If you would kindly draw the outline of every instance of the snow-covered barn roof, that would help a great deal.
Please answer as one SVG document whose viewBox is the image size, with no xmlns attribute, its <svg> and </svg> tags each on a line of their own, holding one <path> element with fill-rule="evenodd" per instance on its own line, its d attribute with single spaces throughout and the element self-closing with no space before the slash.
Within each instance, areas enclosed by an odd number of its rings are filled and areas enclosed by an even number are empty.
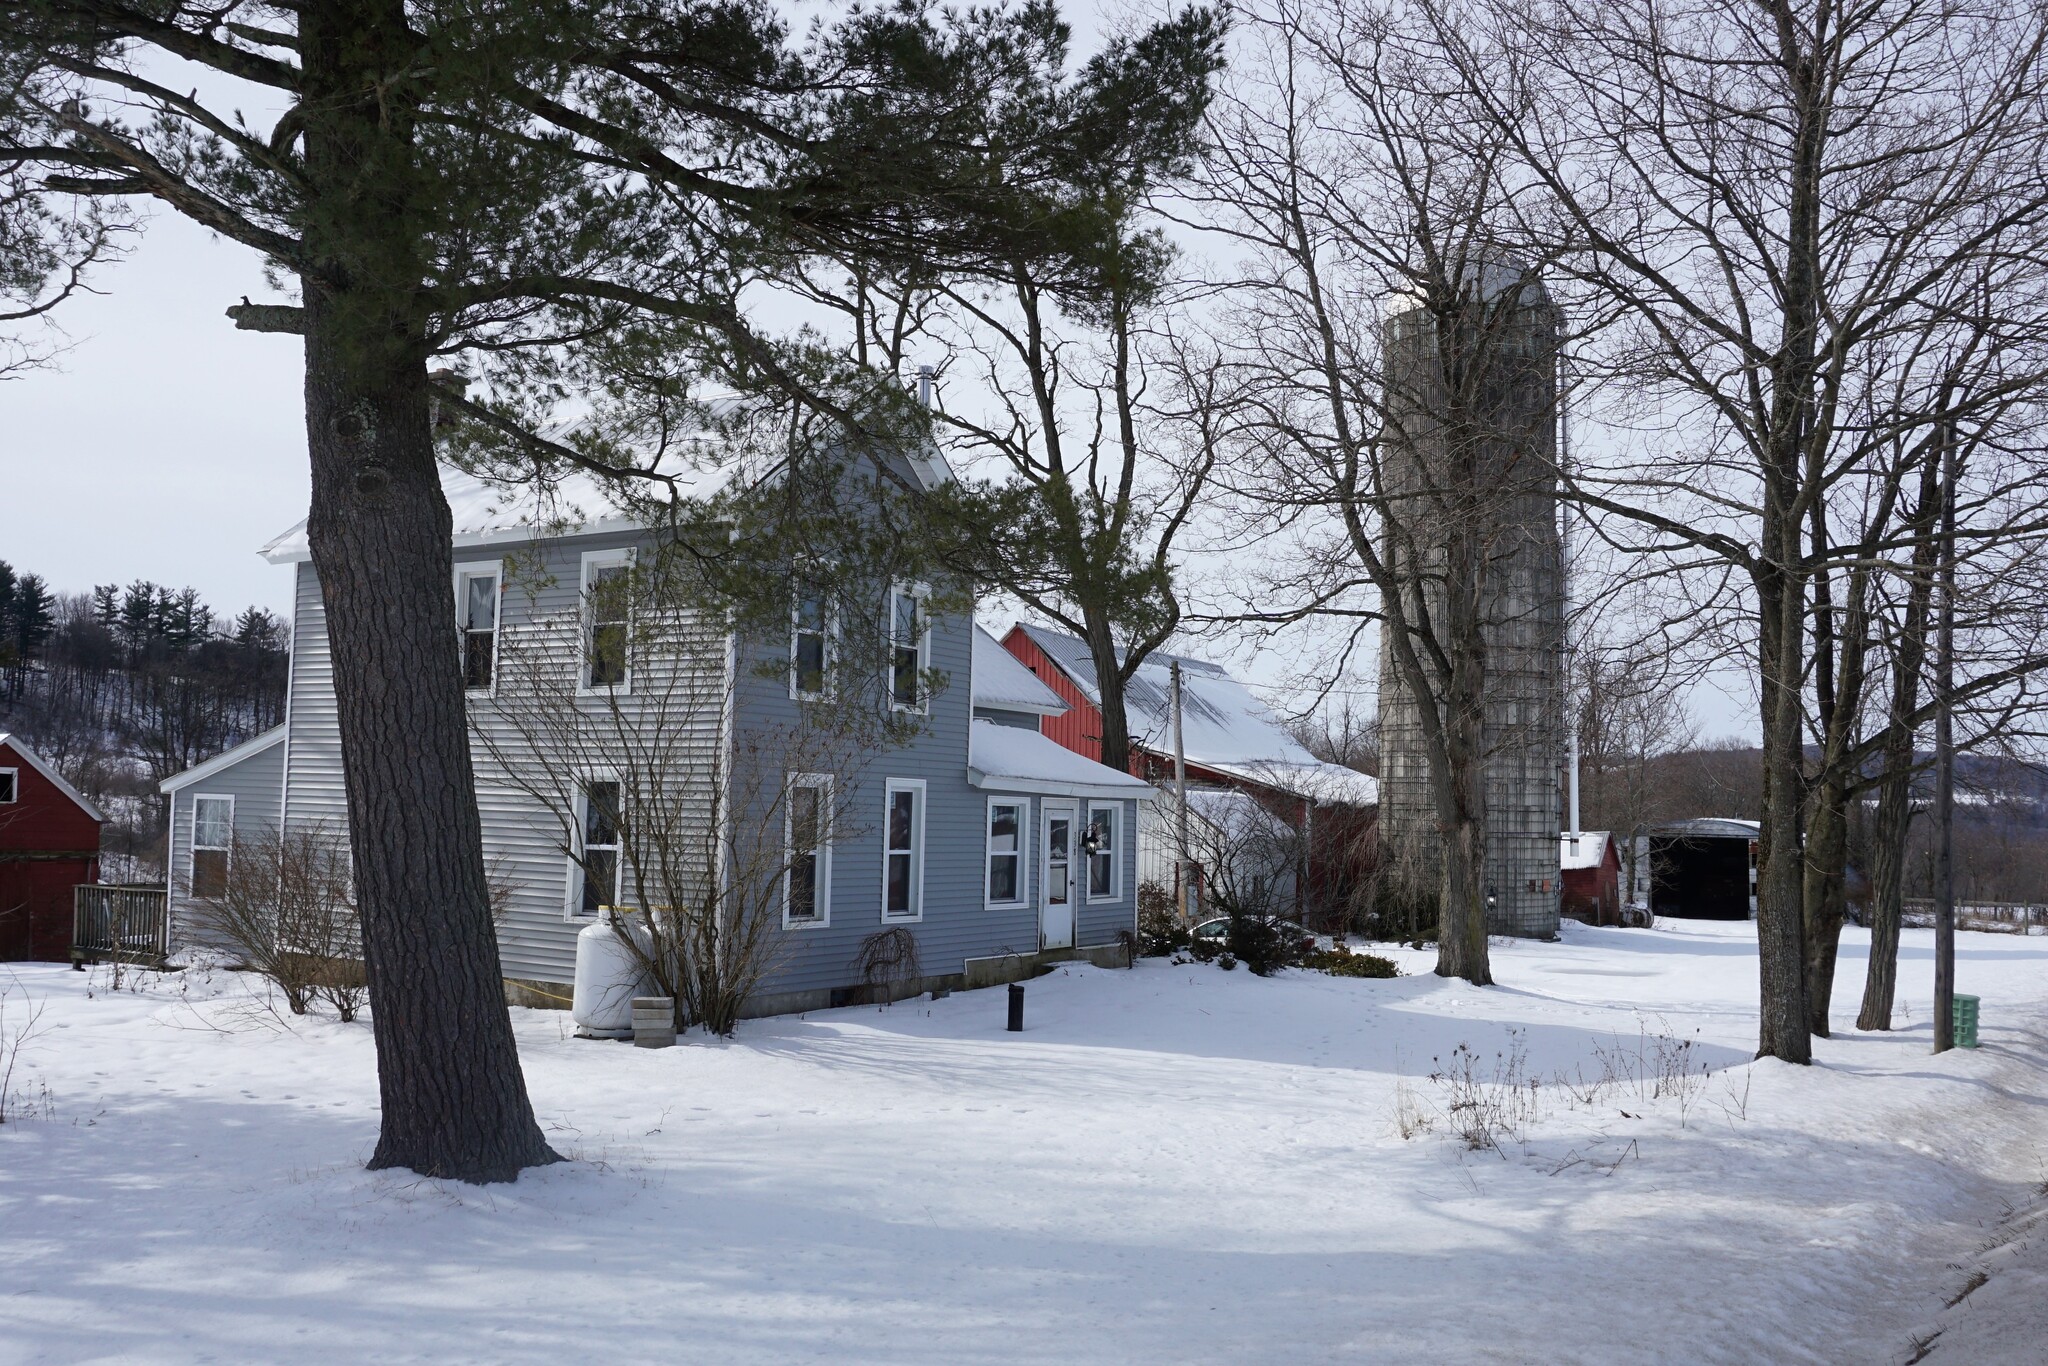
<svg viewBox="0 0 2048 1366">
<path fill-rule="evenodd" d="M 1653 826 L 1646 832 L 1654 836 L 1689 839 L 1707 839 L 1720 838 L 1753 840 L 1760 837 L 1760 823 L 1746 819 L 1703 817 Z"/>
<path fill-rule="evenodd" d="M 1170 709 L 1170 664 L 1177 660 L 1183 668 L 1184 751 L 1189 761 L 1232 776 L 1316 800 L 1368 805 L 1377 802 L 1377 780 L 1350 769 L 1318 760 L 1299 743 L 1249 690 L 1219 665 L 1186 657 L 1154 652 L 1142 664 L 1125 687 L 1126 706 L 1133 740 L 1154 754 L 1171 754 L 1173 743 Z M 1090 702 L 1100 702 L 1093 661 L 1084 642 L 1067 634 L 1020 622 L 1018 628 L 1061 669 Z"/>
<path fill-rule="evenodd" d="M 1572 836 L 1568 833 L 1560 834 L 1561 868 L 1564 872 L 1598 868 L 1604 861 L 1611 836 L 1609 831 L 1583 831 L 1579 833 L 1578 848 L 1574 850 Z"/>
<path fill-rule="evenodd" d="M 1002 647 L 998 640 L 977 624 L 972 632 L 972 705 L 979 707 L 1055 717 L 1069 710 L 1067 703 L 1024 664 Z"/>
<path fill-rule="evenodd" d="M 94 821 L 105 822 L 105 815 L 35 752 L 26 742 L 11 733 L 0 732 L 0 750 L 6 750 L 26 763 L 61 792 Z"/>
<path fill-rule="evenodd" d="M 1151 785 L 1068 750 L 1038 732 L 976 719 L 970 726 L 968 777 L 974 786 L 991 790 L 1124 799 L 1148 799 L 1158 795 Z"/>
</svg>

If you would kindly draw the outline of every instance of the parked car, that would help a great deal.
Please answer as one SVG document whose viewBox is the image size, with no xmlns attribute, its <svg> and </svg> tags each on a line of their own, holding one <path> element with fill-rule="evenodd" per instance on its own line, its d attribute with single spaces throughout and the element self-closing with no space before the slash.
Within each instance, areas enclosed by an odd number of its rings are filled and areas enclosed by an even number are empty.
<svg viewBox="0 0 2048 1366">
<path fill-rule="evenodd" d="M 1296 952 L 1308 952 L 1329 947 L 1331 942 L 1325 937 L 1315 935 L 1298 922 L 1276 917 L 1268 923 L 1280 934 L 1292 938 Z M 1195 938 L 1222 944 L 1227 939 L 1230 917 L 1217 917 L 1199 923 L 1190 931 Z"/>
</svg>

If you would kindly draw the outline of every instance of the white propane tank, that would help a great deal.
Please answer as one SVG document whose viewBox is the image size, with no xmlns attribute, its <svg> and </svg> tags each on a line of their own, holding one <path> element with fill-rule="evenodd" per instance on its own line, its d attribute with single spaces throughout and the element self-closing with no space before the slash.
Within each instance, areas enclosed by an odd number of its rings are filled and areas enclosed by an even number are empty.
<svg viewBox="0 0 2048 1366">
<path fill-rule="evenodd" d="M 585 927 L 577 936 L 575 979 L 572 1000 L 572 1013 L 578 1038 L 623 1039 L 633 1037 L 632 1007 L 633 997 L 652 994 L 640 961 L 614 929 L 610 908 L 600 909 L 598 921 Z"/>
</svg>

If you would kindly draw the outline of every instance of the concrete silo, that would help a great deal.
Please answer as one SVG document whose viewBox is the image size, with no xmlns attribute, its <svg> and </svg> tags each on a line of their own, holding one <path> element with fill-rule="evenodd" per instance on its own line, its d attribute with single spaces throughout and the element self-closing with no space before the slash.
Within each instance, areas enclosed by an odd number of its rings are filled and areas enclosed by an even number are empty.
<svg viewBox="0 0 2048 1366">
<path fill-rule="evenodd" d="M 1451 324 L 1418 301 L 1398 301 L 1385 323 L 1384 555 L 1404 585 L 1421 584 L 1420 601 L 1442 638 L 1445 578 L 1454 552 L 1476 571 L 1482 672 L 1485 823 L 1484 881 L 1491 933 L 1554 937 L 1559 925 L 1560 765 L 1563 753 L 1563 586 L 1556 453 L 1558 311 L 1538 282 L 1525 273 L 1493 265 L 1475 273 L 1479 281 Z M 1420 710 L 1389 646 L 1391 627 L 1383 626 L 1380 686 L 1380 830 L 1386 874 L 1431 897 L 1439 888 L 1442 843 Z"/>
</svg>

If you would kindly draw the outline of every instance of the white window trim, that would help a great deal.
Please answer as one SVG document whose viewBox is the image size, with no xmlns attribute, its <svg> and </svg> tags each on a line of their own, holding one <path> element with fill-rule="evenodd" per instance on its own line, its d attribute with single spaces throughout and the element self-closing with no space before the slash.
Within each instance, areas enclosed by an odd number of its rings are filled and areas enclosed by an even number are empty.
<svg viewBox="0 0 2048 1366">
<path fill-rule="evenodd" d="M 1111 890 L 1108 894 L 1095 894 L 1092 889 L 1092 863 L 1094 856 L 1083 851 L 1084 898 L 1087 903 L 1105 903 L 1121 900 L 1122 874 L 1124 863 L 1124 838 L 1123 803 L 1114 801 L 1089 801 L 1085 809 L 1086 823 L 1080 833 L 1084 839 L 1098 809 L 1111 813 L 1112 845 L 1110 850 Z"/>
<path fill-rule="evenodd" d="M 922 714 L 927 714 L 930 700 L 925 686 L 924 675 L 928 671 L 931 628 L 928 587 L 918 583 L 891 584 L 886 607 L 887 613 L 889 657 L 884 666 L 884 692 L 892 710 Z M 899 597 L 909 597 L 917 603 L 920 628 L 915 646 L 917 653 L 917 700 L 913 705 L 896 701 L 894 682 L 896 639 L 896 606 Z"/>
<path fill-rule="evenodd" d="M 196 854 L 203 848 L 198 844 L 199 822 L 198 817 L 200 801 L 225 802 L 227 806 L 228 844 L 202 846 L 208 852 L 217 851 L 225 853 L 223 879 L 232 876 L 233 842 L 235 826 L 235 798 L 233 794 L 208 793 L 192 793 L 191 800 L 187 857 L 187 894 L 191 895 L 196 882 Z"/>
<path fill-rule="evenodd" d="M 467 580 L 489 576 L 493 583 L 492 653 L 491 683 L 483 688 L 465 687 L 466 696 L 494 697 L 496 684 L 502 671 L 504 565 L 502 560 L 457 563 L 454 568 L 454 589 L 458 644 L 458 662 L 466 645 L 466 628 L 462 619 L 466 604 L 464 591 Z"/>
<path fill-rule="evenodd" d="M 586 551 L 581 554 L 577 623 L 576 658 L 577 680 L 576 695 L 581 696 L 631 695 L 633 680 L 633 663 L 630 639 L 632 618 L 630 595 L 628 604 L 627 619 L 629 637 L 623 680 L 617 684 L 593 685 L 588 683 L 590 656 L 589 649 L 593 627 L 590 596 L 592 570 L 598 568 L 624 564 L 630 571 L 635 562 L 635 550 L 627 547 L 612 550 Z"/>
<path fill-rule="evenodd" d="M 1014 910 L 1030 907 L 1031 865 L 1029 861 L 1031 850 L 1032 801 L 1027 797 L 989 797 L 983 829 L 984 839 L 983 886 L 985 910 Z M 994 809 L 1004 806 L 1016 808 L 1020 811 L 1018 831 L 1018 897 L 1010 901 L 995 901 L 990 894 L 990 872 L 995 852 L 989 846 Z"/>
<path fill-rule="evenodd" d="M 835 606 L 828 594 L 823 597 L 824 612 L 823 689 L 818 692 L 805 692 L 798 685 L 797 651 L 802 597 L 801 592 L 792 592 L 790 615 L 788 691 L 791 699 L 797 701 L 829 701 L 833 695 L 832 670 L 839 625 Z"/>
<path fill-rule="evenodd" d="M 563 914 L 566 921 L 579 924 L 599 923 L 597 914 L 582 912 L 585 873 L 578 856 L 583 853 L 587 819 L 588 785 L 595 782 L 620 782 L 612 772 L 588 771 L 575 776 L 573 817 L 570 823 L 571 852 L 564 857 L 567 873 Z M 625 871 L 625 854 L 623 842 L 613 846 L 619 856 L 615 874 L 617 879 L 609 905 L 617 906 Z M 621 783 L 621 803 L 625 802 Z"/>
<path fill-rule="evenodd" d="M 20 801 L 20 769 L 13 767 L 0 767 L 0 773 L 8 776 L 10 780 L 7 786 L 5 800 L 0 800 L 0 804 L 12 804 Z"/>
<path fill-rule="evenodd" d="M 829 927 L 831 919 L 831 879 L 833 842 L 831 836 L 832 798 L 834 779 L 831 774 L 793 773 L 788 780 L 790 788 L 814 788 L 822 793 L 819 812 L 822 839 L 817 849 L 816 902 L 818 914 L 810 918 L 795 918 L 790 914 L 790 866 L 797 851 L 794 846 L 793 807 L 785 798 L 783 843 L 785 866 L 782 877 L 782 925 L 785 930 L 809 930 Z"/>
<path fill-rule="evenodd" d="M 881 878 L 881 921 L 892 924 L 914 923 L 923 921 L 923 894 L 925 886 L 926 781 L 921 779 L 890 778 L 885 781 L 884 807 L 881 835 L 882 855 Z M 888 908 L 889 840 L 889 811 L 895 794 L 900 791 L 915 792 L 911 855 L 911 911 L 907 913 L 891 913 Z"/>
</svg>

